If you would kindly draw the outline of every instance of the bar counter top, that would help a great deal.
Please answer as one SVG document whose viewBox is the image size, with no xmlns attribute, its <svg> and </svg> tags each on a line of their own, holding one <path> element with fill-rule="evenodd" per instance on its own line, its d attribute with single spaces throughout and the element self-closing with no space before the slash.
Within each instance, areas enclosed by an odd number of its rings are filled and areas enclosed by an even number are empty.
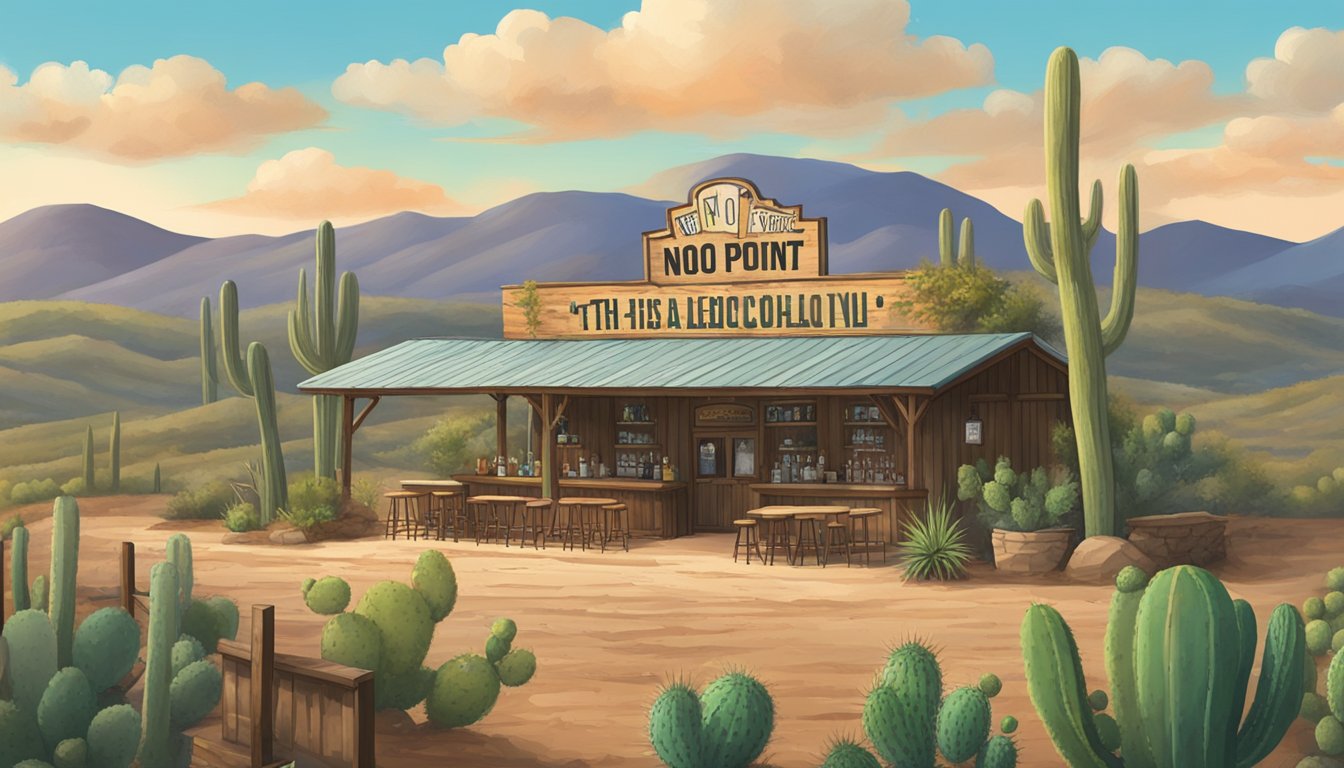
<svg viewBox="0 0 1344 768">
<path fill-rule="evenodd" d="M 628 478 L 559 478 L 560 488 L 577 488 L 619 490 L 635 492 L 658 492 L 679 490 L 686 488 L 686 483 L 681 481 L 669 482 Z M 454 480 L 464 483 L 499 485 L 540 486 L 541 477 L 515 476 L 473 475 L 453 475 Z"/>
<path fill-rule="evenodd" d="M 869 496 L 921 498 L 928 492 L 920 489 L 910 489 L 903 485 L 874 484 L 822 483 L 756 483 L 750 485 L 750 489 L 762 495 L 793 496 L 827 495 L 842 496 Z"/>
</svg>

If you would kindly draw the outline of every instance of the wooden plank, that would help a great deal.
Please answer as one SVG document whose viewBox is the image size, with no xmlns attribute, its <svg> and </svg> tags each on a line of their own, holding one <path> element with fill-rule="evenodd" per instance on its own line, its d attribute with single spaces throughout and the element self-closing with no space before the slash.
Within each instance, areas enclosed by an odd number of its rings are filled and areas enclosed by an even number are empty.
<svg viewBox="0 0 1344 768">
<path fill-rule="evenodd" d="M 374 768 L 375 735 L 374 726 L 374 679 L 372 677 L 360 683 L 356 691 L 355 712 L 356 724 L 354 757 L 356 768 Z"/>
<path fill-rule="evenodd" d="M 375 395 L 370 398 L 369 401 L 354 420 L 351 427 L 351 433 L 357 431 L 366 419 L 380 402 L 381 398 Z"/>
<path fill-rule="evenodd" d="M 221 736 L 224 741 L 237 742 L 238 693 L 237 664 L 230 659 L 222 658 L 221 663 L 223 681 L 220 708 L 221 730 Z"/>
<path fill-rule="evenodd" d="M 249 711 L 251 718 L 251 737 L 250 741 L 252 764 L 257 766 L 272 762 L 274 758 L 273 742 L 274 728 L 274 705 L 272 694 L 274 675 L 274 606 L 253 606 L 252 620 L 251 704 Z"/>
<path fill-rule="evenodd" d="M 305 686 L 306 690 L 305 698 L 308 708 L 308 715 L 309 727 L 302 745 L 308 751 L 321 754 L 321 746 L 324 740 L 323 736 L 325 723 L 322 714 L 323 691 L 320 686 L 315 684 Z"/>
<path fill-rule="evenodd" d="M 277 678 L 277 697 L 275 709 L 275 731 L 277 740 L 280 744 L 288 746 L 294 743 L 294 687 L 295 675 L 288 673 L 278 673 Z"/>
<path fill-rule="evenodd" d="M 332 691 L 326 691 L 319 699 L 320 718 L 322 724 L 320 746 L 318 753 L 324 757 L 339 757 L 343 754 L 342 750 L 344 734 L 343 723 L 343 697 L 340 692 Z"/>
<path fill-rule="evenodd" d="M 339 746 L 339 757 L 348 762 L 353 763 L 356 758 L 355 748 L 357 731 L 355 693 L 347 691 L 342 696 L 340 700 L 340 708 L 341 724 L 340 728 L 341 738 Z"/>
<path fill-rule="evenodd" d="M 313 683 L 300 679 L 296 679 L 294 687 L 293 701 L 294 705 L 293 714 L 293 726 L 292 731 L 294 735 L 293 742 L 297 747 L 308 748 L 310 741 L 310 735 L 314 725 L 310 717 L 310 709 L 308 703 L 309 688 Z"/>
<path fill-rule="evenodd" d="M 508 457 L 507 432 L 508 423 L 507 414 L 507 406 L 508 394 L 497 394 L 492 396 L 496 403 L 496 457 Z"/>
<path fill-rule="evenodd" d="M 371 671 L 348 667 L 323 660 L 280 653 L 274 653 L 276 672 L 295 674 L 300 676 L 313 678 L 352 689 L 365 679 L 369 679 L 374 675 Z M 229 656 L 241 662 L 251 662 L 251 652 L 248 646 L 236 641 L 221 639 L 218 645 L 218 652 L 223 656 Z"/>
<path fill-rule="evenodd" d="M 353 423 L 354 419 L 353 413 L 354 397 L 347 394 L 342 399 L 341 460 L 341 474 L 342 498 L 346 500 L 351 498 L 352 476 L 352 445 L 355 428 Z"/>
</svg>

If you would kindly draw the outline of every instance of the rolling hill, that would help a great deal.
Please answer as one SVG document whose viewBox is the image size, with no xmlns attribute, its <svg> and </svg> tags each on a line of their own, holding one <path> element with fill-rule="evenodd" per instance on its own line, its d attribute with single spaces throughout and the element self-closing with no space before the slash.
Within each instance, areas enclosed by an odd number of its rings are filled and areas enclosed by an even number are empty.
<svg viewBox="0 0 1344 768">
<path fill-rule="evenodd" d="M 1241 297 L 1256 301 L 1306 309 L 1323 314 L 1344 315 L 1344 227 L 1314 240 L 1284 249 L 1268 258 L 1257 261 L 1225 274 L 1213 274 L 1200 285 L 1203 292 Z"/>
</svg>

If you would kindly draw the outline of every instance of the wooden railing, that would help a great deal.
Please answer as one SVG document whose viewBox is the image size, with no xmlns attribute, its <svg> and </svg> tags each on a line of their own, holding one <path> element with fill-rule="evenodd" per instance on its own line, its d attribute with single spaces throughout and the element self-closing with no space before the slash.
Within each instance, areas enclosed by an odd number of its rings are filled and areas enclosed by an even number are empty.
<svg viewBox="0 0 1344 768">
<path fill-rule="evenodd" d="M 254 606 L 252 646 L 222 639 L 219 644 L 224 680 L 220 709 L 223 740 L 251 747 L 253 765 L 266 765 L 274 759 L 271 749 L 308 759 L 300 762 L 343 768 L 374 768 L 374 673 L 319 660 L 274 652 L 273 607 Z M 269 687 L 271 697 L 258 695 Z M 253 657 L 260 657 L 260 664 L 253 665 Z M 252 713 L 261 711 L 260 717 L 253 719 Z"/>
</svg>

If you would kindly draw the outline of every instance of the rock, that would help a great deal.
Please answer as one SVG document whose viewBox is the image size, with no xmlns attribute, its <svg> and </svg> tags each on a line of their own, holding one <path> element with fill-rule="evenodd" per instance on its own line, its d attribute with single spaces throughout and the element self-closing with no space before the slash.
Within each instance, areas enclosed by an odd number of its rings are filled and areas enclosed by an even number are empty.
<svg viewBox="0 0 1344 768">
<path fill-rule="evenodd" d="M 288 545 L 299 544 L 304 544 L 308 542 L 308 538 L 305 532 L 296 528 L 280 528 L 271 532 L 269 536 L 269 541 L 274 544 Z"/>
<path fill-rule="evenodd" d="M 1156 563 L 1132 543 L 1122 538 L 1111 536 L 1094 536 L 1083 540 L 1075 550 L 1065 569 L 1067 575 L 1076 580 L 1096 584 L 1113 583 L 1115 577 L 1125 566 L 1134 565 L 1152 577 L 1159 569 Z"/>
<path fill-rule="evenodd" d="M 378 528 L 377 521 L 358 514 L 349 514 L 332 521 L 315 525 L 308 532 L 309 541 L 340 540 L 353 540 L 374 534 Z"/>
<path fill-rule="evenodd" d="M 1058 568 L 1066 553 L 1073 533 L 1072 529 L 1053 529 L 1031 532 L 1023 532 L 994 529 L 992 533 L 995 565 L 996 570 L 1014 573 L 1037 574 L 1053 571 Z"/>
<path fill-rule="evenodd" d="M 1180 564 L 1204 566 L 1226 557 L 1225 531 L 1228 519 L 1205 512 L 1182 513 L 1131 518 L 1127 521 L 1130 531 L 1129 540 L 1162 569 Z"/>
</svg>

